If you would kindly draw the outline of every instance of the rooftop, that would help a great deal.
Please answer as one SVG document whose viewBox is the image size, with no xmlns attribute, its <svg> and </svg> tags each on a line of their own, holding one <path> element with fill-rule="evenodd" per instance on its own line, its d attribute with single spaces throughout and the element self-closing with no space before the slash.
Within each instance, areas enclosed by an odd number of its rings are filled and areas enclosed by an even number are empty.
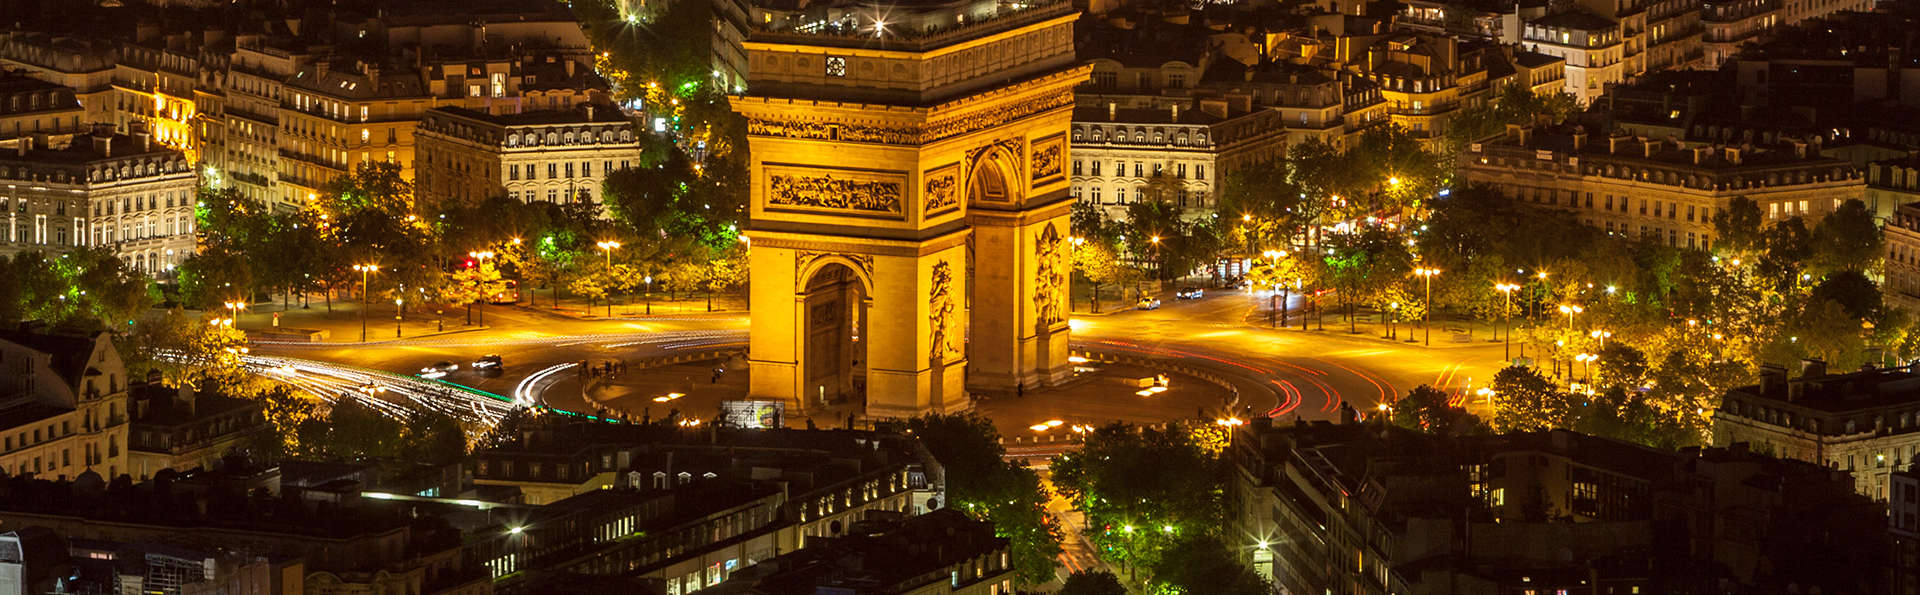
<svg viewBox="0 0 1920 595">
<path fill-rule="evenodd" d="M 1528 23 L 1535 26 L 1584 31 L 1608 31 L 1613 29 L 1616 24 L 1613 20 L 1582 10 L 1570 10 L 1531 21 Z"/>
<path fill-rule="evenodd" d="M 1920 364 L 1894 368 L 1867 369 L 1848 373 L 1826 374 L 1824 364 L 1812 363 L 1810 368 L 1798 378 L 1787 379 L 1783 368 L 1762 369 L 1760 384 L 1742 386 L 1728 391 L 1728 396 L 1740 396 L 1793 404 L 1804 408 L 1831 413 L 1866 410 L 1896 405 L 1920 403 Z"/>
<path fill-rule="evenodd" d="M 972 520 L 954 510 L 944 509 L 907 519 L 898 526 L 879 533 L 833 538 L 814 538 L 807 547 L 752 567 L 728 581 L 728 589 L 719 593 L 751 593 L 771 595 L 807 595 L 844 592 L 877 593 L 908 592 L 925 581 L 946 580 L 945 568 L 1007 548 L 1007 539 L 995 537 L 990 524 Z"/>
<path fill-rule="evenodd" d="M 98 345 L 98 333 L 83 336 L 76 334 L 35 332 L 26 330 L 0 330 L 0 340 L 8 341 L 50 356 L 52 371 L 71 386 L 77 386 L 88 371 L 87 363 Z"/>
</svg>

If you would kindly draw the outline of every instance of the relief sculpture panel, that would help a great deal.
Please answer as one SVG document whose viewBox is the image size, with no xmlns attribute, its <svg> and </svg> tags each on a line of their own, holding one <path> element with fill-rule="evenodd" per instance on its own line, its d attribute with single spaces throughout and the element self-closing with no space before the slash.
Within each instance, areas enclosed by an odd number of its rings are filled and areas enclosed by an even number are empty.
<svg viewBox="0 0 1920 595">
<path fill-rule="evenodd" d="M 932 216 L 949 210 L 958 206 L 960 193 L 959 168 L 957 164 L 939 168 L 925 174 L 926 185 L 924 197 L 923 216 Z"/>
<path fill-rule="evenodd" d="M 1053 224 L 1048 223 L 1036 240 L 1036 274 L 1033 298 L 1038 329 L 1043 331 L 1065 320 L 1069 268 L 1062 240 Z"/>
<path fill-rule="evenodd" d="M 904 176 L 881 176 L 873 174 L 850 172 L 827 173 L 816 171 L 770 172 L 766 192 L 766 203 L 769 208 L 783 207 L 804 211 L 839 211 L 854 214 L 872 214 L 897 215 L 903 214 L 904 196 Z"/>
<path fill-rule="evenodd" d="M 1053 181 L 1061 177 L 1063 173 L 1063 165 L 1067 150 L 1064 136 L 1056 134 L 1032 143 L 1031 176 L 1034 186 Z"/>
</svg>

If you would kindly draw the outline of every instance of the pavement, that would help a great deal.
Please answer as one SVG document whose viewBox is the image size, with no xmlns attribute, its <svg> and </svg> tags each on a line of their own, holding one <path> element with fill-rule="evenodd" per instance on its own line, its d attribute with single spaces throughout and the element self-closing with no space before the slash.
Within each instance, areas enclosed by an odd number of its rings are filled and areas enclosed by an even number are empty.
<svg viewBox="0 0 1920 595">
<path fill-rule="evenodd" d="M 1332 315 L 1325 330 L 1269 329 L 1248 321 L 1264 321 L 1264 299 L 1242 293 L 1214 291 L 1199 300 L 1165 300 L 1160 310 L 1123 310 L 1100 316 L 1075 315 L 1072 324 L 1075 348 L 1158 362 L 1224 380 L 1239 390 L 1242 404 L 1258 413 L 1310 419 L 1334 419 L 1343 401 L 1362 411 L 1397 398 L 1416 385 L 1427 384 L 1464 394 L 1484 384 L 1503 363 L 1502 345 L 1480 341 L 1465 344 L 1441 343 L 1439 333 L 1433 348 L 1348 334 Z M 664 314 L 616 321 L 556 314 L 546 307 L 487 306 L 484 329 L 464 327 L 464 309 L 418 319 L 410 312 L 398 340 L 387 337 L 360 345 L 357 303 L 337 303 L 330 315 L 320 305 L 284 312 L 281 326 L 326 328 L 333 335 L 331 344 L 257 344 L 255 352 L 319 360 L 409 374 L 440 360 L 464 364 L 445 380 L 504 395 L 513 393 L 529 377 L 568 363 L 640 360 L 695 349 L 744 347 L 749 320 L 744 312 Z M 1210 402 L 1203 397 L 1158 410 L 1113 398 L 1031 399 L 982 399 L 979 409 L 1019 429 L 1039 419 L 1142 420 L 1153 416 L 1188 417 Z M 644 397 L 639 412 L 668 410 L 650 401 L 672 383 L 690 380 L 696 385 L 682 410 L 706 418 L 714 408 L 700 383 L 719 384 L 709 389 L 739 395 L 744 375 L 732 368 L 719 383 L 708 382 L 711 369 L 691 367 L 665 375 L 666 380 L 645 380 L 630 370 L 630 382 L 612 382 L 591 391 L 627 411 L 636 398 Z M 584 411 L 603 404 L 589 397 L 576 373 L 552 373 L 539 379 L 549 405 Z M 502 355 L 505 373 L 483 378 L 463 366 L 486 354 Z M 273 307 L 243 312 L 239 326 L 244 329 L 269 326 Z M 368 319 L 391 319 L 392 311 L 375 304 Z M 1175 391 L 1189 383 L 1177 381 Z"/>
</svg>

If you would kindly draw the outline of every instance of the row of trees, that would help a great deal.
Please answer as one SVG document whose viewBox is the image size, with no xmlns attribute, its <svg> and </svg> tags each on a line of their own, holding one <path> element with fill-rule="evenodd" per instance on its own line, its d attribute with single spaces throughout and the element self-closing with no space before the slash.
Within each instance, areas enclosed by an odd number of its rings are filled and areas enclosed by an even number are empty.
<svg viewBox="0 0 1920 595">
<path fill-rule="evenodd" d="M 186 304 L 206 308 L 264 293 L 281 295 L 287 301 L 316 291 L 330 303 L 337 294 L 352 295 L 363 281 L 382 301 L 401 299 L 409 303 L 470 304 L 501 292 L 504 278 L 515 278 L 598 301 L 644 288 L 668 293 L 723 292 L 739 287 L 745 249 L 730 224 L 718 217 L 699 217 L 683 211 L 647 212 L 660 198 L 647 192 L 640 169 L 614 172 L 604 193 L 615 220 L 600 219 L 595 204 L 524 202 L 498 197 L 425 214 L 394 164 L 367 164 L 335 182 L 311 209 L 275 213 L 229 189 L 203 189 L 200 196 L 201 250 L 179 268 L 180 295 Z"/>
</svg>

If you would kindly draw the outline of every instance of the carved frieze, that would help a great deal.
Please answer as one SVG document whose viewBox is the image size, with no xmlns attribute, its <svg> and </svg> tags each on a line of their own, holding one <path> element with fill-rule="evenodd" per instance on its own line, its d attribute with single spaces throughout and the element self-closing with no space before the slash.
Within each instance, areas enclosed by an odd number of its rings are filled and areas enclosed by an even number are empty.
<svg viewBox="0 0 1920 595">
<path fill-rule="evenodd" d="M 957 164 L 943 167 L 925 173 L 924 211 L 923 216 L 930 216 L 944 212 L 958 206 L 960 193 L 959 168 Z"/>
<path fill-rule="evenodd" d="M 929 143 L 992 128 L 1039 113 L 1073 105 L 1072 93 L 1056 93 L 1030 101 L 1018 102 L 975 111 L 963 116 L 936 121 L 926 126 L 886 126 L 871 124 L 831 123 L 794 119 L 754 117 L 748 120 L 748 134 L 756 136 L 766 136 L 810 140 L 826 140 L 896 145 L 913 145 Z"/>
<path fill-rule="evenodd" d="M 955 339 L 954 319 L 957 309 L 953 296 L 952 281 L 953 277 L 950 264 L 944 260 L 934 264 L 930 273 L 929 348 L 929 361 L 936 364 L 943 363 L 959 351 Z"/>
<path fill-rule="evenodd" d="M 1063 135 L 1057 134 L 1032 142 L 1031 177 L 1035 186 L 1061 177 L 1067 148 Z"/>
<path fill-rule="evenodd" d="M 1048 223 L 1036 239 L 1036 274 L 1032 298 L 1035 308 L 1038 329 L 1044 331 L 1065 321 L 1067 302 L 1068 273 L 1067 252 L 1059 235 L 1053 224 Z"/>
<path fill-rule="evenodd" d="M 770 173 L 767 187 L 766 202 L 771 207 L 795 207 L 808 210 L 843 211 L 858 213 L 897 215 L 903 213 L 903 185 L 901 181 L 843 174 L 824 173 Z"/>
</svg>

